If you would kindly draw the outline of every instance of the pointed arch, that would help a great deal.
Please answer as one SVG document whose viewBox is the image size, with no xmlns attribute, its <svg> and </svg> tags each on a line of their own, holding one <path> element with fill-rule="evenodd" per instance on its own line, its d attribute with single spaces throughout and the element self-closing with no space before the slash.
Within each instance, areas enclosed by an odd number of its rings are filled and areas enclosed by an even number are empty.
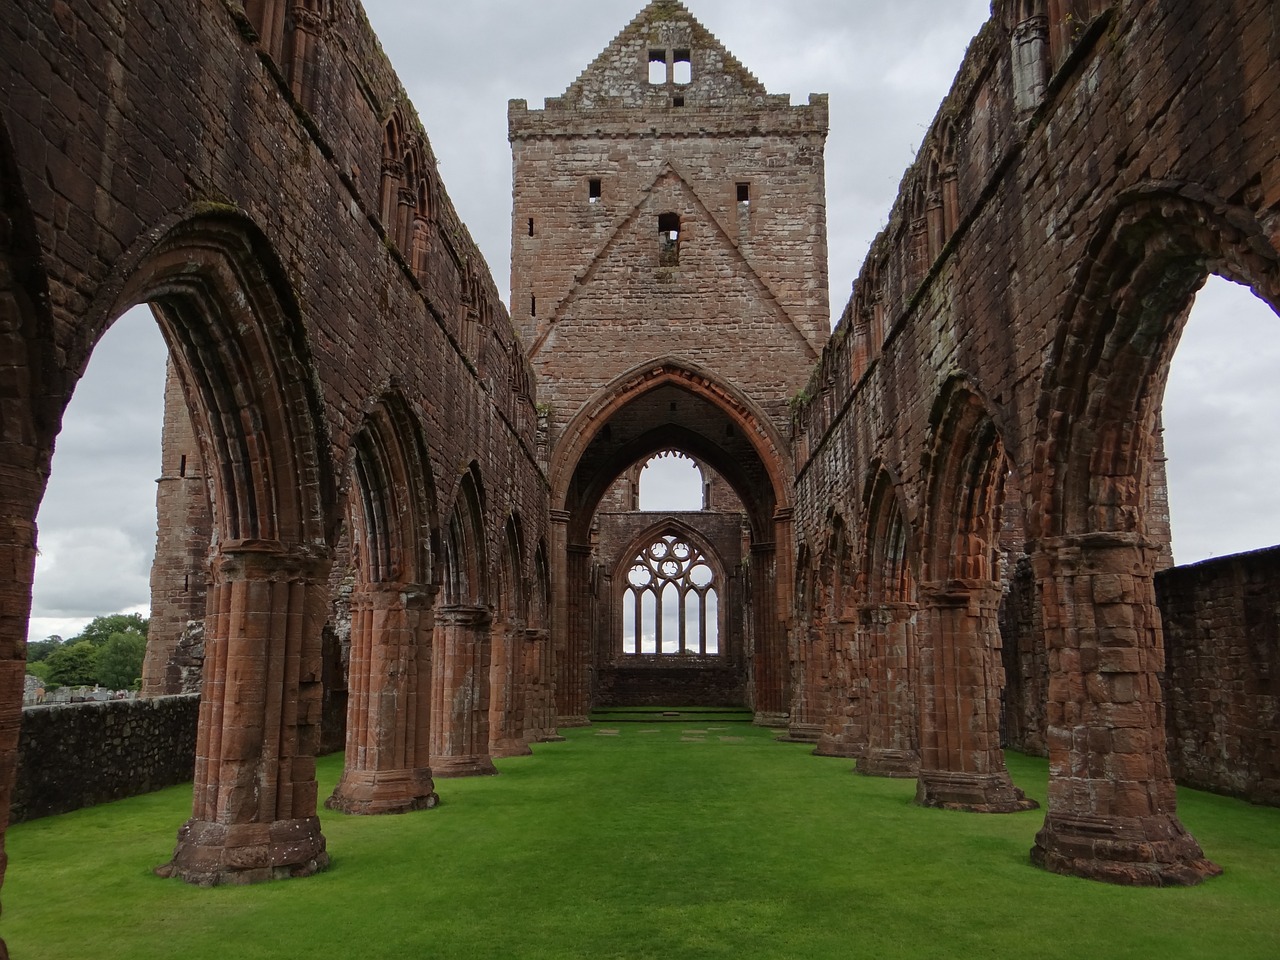
<svg viewBox="0 0 1280 960">
<path fill-rule="evenodd" d="M 455 605 L 486 606 L 490 600 L 489 569 L 483 486 L 478 465 L 474 461 L 460 480 L 444 539 L 444 556 L 443 599 L 445 603 Z"/>
<path fill-rule="evenodd" d="M 484 489 L 478 464 L 473 461 L 460 479 L 444 539 L 444 572 L 441 601 L 436 611 L 432 687 L 431 767 L 437 778 L 496 774 L 491 755 L 489 714 L 491 694 L 489 678 L 493 652 L 491 593 Z"/>
<path fill-rule="evenodd" d="M 241 882 L 314 872 L 328 862 L 317 813 L 313 757 L 319 740 L 321 677 L 301 665 L 319 662 L 332 538 L 337 534 L 339 510 L 314 367 L 299 311 L 283 267 L 263 234 L 244 216 L 229 211 L 188 216 L 148 237 L 149 247 L 131 251 L 120 262 L 134 264 L 113 304 L 97 304 L 93 315 L 110 318 L 143 301 L 152 304 L 187 399 L 211 479 L 215 548 L 206 617 L 205 670 L 197 747 L 194 812 L 165 871 L 195 882 Z M 286 823 L 297 839 L 264 847 L 259 840 L 265 825 Z M 255 612 L 264 608 L 274 613 L 269 637 Z"/>
<path fill-rule="evenodd" d="M 494 626 L 492 661 L 490 671 L 490 752 L 492 756 L 517 756 L 531 753 L 525 713 L 528 703 L 530 672 L 524 649 L 528 640 L 529 595 L 523 527 L 519 512 L 512 512 L 504 526 L 502 548 L 500 552 L 498 591 L 498 611 Z"/>
<path fill-rule="evenodd" d="M 924 518 L 923 580 L 920 585 L 920 764 L 916 801 L 924 805 L 980 812 L 1002 812 L 1029 809 L 1037 805 L 1014 786 L 1005 767 L 999 736 L 1000 695 L 1003 683 L 998 614 L 1002 593 L 999 579 L 1001 504 L 1008 467 L 1002 435 L 990 406 L 966 376 L 954 375 L 944 383 L 932 411 L 929 443 L 922 463 L 928 490 Z"/>
<path fill-rule="evenodd" d="M 663 621 L 668 613 L 663 604 L 676 601 L 679 613 L 675 620 L 678 634 L 674 655 L 725 656 L 732 652 L 726 648 L 725 603 L 728 572 L 716 548 L 701 532 L 676 517 L 666 516 L 638 533 L 619 554 L 613 577 L 618 597 L 621 621 L 614 656 L 665 655 Z M 655 619 L 654 650 L 647 651 L 641 641 L 644 619 L 642 597 L 653 596 L 652 615 Z M 631 648 L 626 644 L 626 613 L 633 610 Z M 689 640 L 689 614 L 695 615 L 697 639 Z"/>
<path fill-rule="evenodd" d="M 1280 308 L 1280 258 L 1265 228 L 1249 210 L 1186 185 L 1152 183 L 1123 194 L 1103 215 L 1072 285 L 1043 383 L 1035 458 L 1041 484 L 1030 492 L 1029 530 L 1036 536 L 1032 557 L 1051 672 L 1046 735 L 1053 775 L 1049 788 L 1050 809 L 1031 855 L 1034 861 L 1055 871 L 1129 883 L 1194 883 L 1219 871 L 1179 821 L 1167 752 L 1159 673 L 1163 666 L 1163 634 L 1152 579 L 1163 545 L 1150 539 L 1147 518 L 1150 470 L 1155 450 L 1154 428 L 1169 365 L 1194 293 L 1211 271 L 1249 286 L 1274 309 Z M 1115 826 L 1105 843 L 1082 833 L 1080 824 L 1101 816 Z M 1117 711 L 1125 717 L 1125 736 L 1117 743 L 1112 735 Z M 1129 862 L 1140 850 L 1144 866 L 1137 874 Z M 1104 742 L 1092 732 L 1109 731 Z"/>
<path fill-rule="evenodd" d="M 856 630 L 856 607 L 857 574 L 853 527 L 839 508 L 828 510 L 826 543 L 818 563 L 814 603 L 821 606 L 821 629 L 816 631 L 805 671 L 813 711 L 818 724 L 817 755 L 859 757 L 865 749 L 867 678 Z"/>
<path fill-rule="evenodd" d="M 756 531 L 767 530 L 774 509 L 790 506 L 793 496 L 792 482 L 784 467 L 786 444 L 774 425 L 745 395 L 693 362 L 672 358 L 664 358 L 637 366 L 598 391 L 565 427 L 551 466 L 552 509 L 572 509 L 589 522 L 589 513 L 617 474 L 644 455 L 673 447 L 673 443 L 654 441 L 650 449 L 627 450 L 609 458 L 618 465 L 600 472 L 585 486 L 573 482 L 590 445 L 599 438 L 612 417 L 646 395 L 664 386 L 674 386 L 714 406 L 734 428 L 760 464 L 768 484 L 765 502 L 751 488 L 740 463 L 731 462 L 722 449 L 697 450 L 698 440 L 689 433 L 694 448 L 686 451 L 712 467 L 732 485 L 750 513 L 753 502 L 758 505 L 751 518 Z"/>
<path fill-rule="evenodd" d="M 917 613 L 914 539 L 893 472 L 877 461 L 869 472 L 863 499 L 863 528 L 860 572 L 862 604 L 859 614 L 859 647 L 863 650 L 869 686 L 867 712 L 867 747 L 858 763 L 857 772 L 875 776 L 916 777 L 919 767 L 919 746 L 914 695 L 917 669 L 916 628 Z"/>
<path fill-rule="evenodd" d="M 369 814 L 397 813 L 434 807 L 438 801 L 429 767 L 433 606 L 440 556 L 435 489 L 427 449 L 417 420 L 405 398 L 393 390 L 370 408 L 352 442 L 349 524 L 356 578 L 350 601 L 351 621 L 346 748 L 343 775 L 325 806 L 348 813 Z"/>
</svg>

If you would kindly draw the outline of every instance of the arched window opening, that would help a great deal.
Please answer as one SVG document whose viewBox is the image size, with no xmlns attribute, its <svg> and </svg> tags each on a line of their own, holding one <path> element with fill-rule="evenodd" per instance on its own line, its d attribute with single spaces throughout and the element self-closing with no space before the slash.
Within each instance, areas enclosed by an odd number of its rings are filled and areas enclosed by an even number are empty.
<svg viewBox="0 0 1280 960">
<path fill-rule="evenodd" d="M 189 489 L 203 500 L 206 495 L 194 435 L 186 437 L 187 447 L 171 441 L 162 454 L 161 441 L 167 348 L 149 308 L 144 304 L 124 313 L 101 338 L 65 412 L 48 483 L 38 514 L 39 542 L 28 637 L 34 643 L 50 637 L 74 639 L 94 617 L 119 613 L 150 617 L 151 567 L 156 544 L 157 467 L 161 493 L 175 499 Z M 174 583 L 191 591 L 191 574 L 201 571 L 203 564 L 193 561 L 195 568 L 177 576 Z M 173 603 L 184 604 L 184 598 L 174 596 Z M 198 604 L 203 611 L 203 587 Z"/>
<path fill-rule="evenodd" d="M 1280 382 L 1274 374 L 1280 367 L 1280 330 L 1274 312 L 1248 288 L 1211 275 L 1196 297 L 1170 366 L 1162 407 L 1174 560 L 1181 565 L 1280 543 L 1280 513 L 1274 509 L 1275 476 L 1280 475 L 1280 435 L 1275 426 L 1275 411 L 1280 408 Z"/>
<path fill-rule="evenodd" d="M 659 266 L 678 266 L 680 257 L 680 240 L 681 226 L 679 214 L 668 212 L 659 215 L 658 222 L 659 244 Z"/>
<path fill-rule="evenodd" d="M 640 474 L 639 495 L 639 509 L 646 511 L 701 511 L 705 502 L 703 473 L 692 459 L 676 451 L 667 451 L 650 459 Z"/>
<path fill-rule="evenodd" d="M 698 547 L 680 534 L 671 532 L 653 540 L 632 559 L 625 580 L 622 606 L 622 651 L 624 655 L 690 656 L 716 656 L 720 655 L 718 592 L 714 569 Z"/>
</svg>

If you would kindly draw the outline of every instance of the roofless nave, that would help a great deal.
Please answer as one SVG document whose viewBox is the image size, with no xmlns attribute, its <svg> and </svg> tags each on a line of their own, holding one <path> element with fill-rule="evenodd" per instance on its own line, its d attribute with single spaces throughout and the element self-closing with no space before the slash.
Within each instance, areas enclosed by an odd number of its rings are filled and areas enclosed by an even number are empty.
<svg viewBox="0 0 1280 960">
<path fill-rule="evenodd" d="M 774 97 L 675 0 L 651 2 L 566 91 L 537 110 L 515 101 L 508 114 L 515 164 L 511 314 L 442 188 L 429 142 L 360 13 L 347 0 L 135 7 L 22 1 L 0 29 L 3 68 L 0 443 L 0 634 L 6 810 L 17 743 L 36 516 L 62 411 L 99 335 L 129 305 L 153 303 L 171 353 L 209 503 L 210 549 L 182 562 L 206 578 L 204 667 L 192 819 L 181 829 L 171 871 L 193 882 L 247 881 L 313 872 L 327 863 L 313 767 L 321 739 L 332 582 L 352 561 L 346 771 L 332 805 L 366 814 L 433 805 L 437 776 L 486 772 L 495 753 L 519 752 L 605 701 L 671 690 L 735 698 L 824 751 L 856 756 L 862 773 L 916 776 L 919 802 L 985 812 L 1026 804 L 1004 771 L 1000 726 L 1051 757 L 1050 803 L 1031 858 L 1053 870 L 1126 883 L 1191 883 L 1217 870 L 1177 820 L 1165 721 L 1161 621 L 1152 584 L 1168 552 L 1154 429 L 1167 366 L 1191 296 L 1210 272 L 1245 283 L 1275 308 L 1280 301 L 1279 19 L 1267 0 L 1232 0 L 1229 16 L 1192 1 L 1002 0 L 972 45 L 832 336 L 827 337 L 823 154 L 827 104 Z M 634 511 L 636 466 L 674 449 L 703 466 L 708 510 L 654 518 Z M 1267 743 L 1270 648 L 1252 658 L 1256 742 Z M 1236 764 L 1262 793 L 1280 778 L 1274 748 Z M 648 641 L 645 623 L 675 623 L 679 644 Z"/>
</svg>

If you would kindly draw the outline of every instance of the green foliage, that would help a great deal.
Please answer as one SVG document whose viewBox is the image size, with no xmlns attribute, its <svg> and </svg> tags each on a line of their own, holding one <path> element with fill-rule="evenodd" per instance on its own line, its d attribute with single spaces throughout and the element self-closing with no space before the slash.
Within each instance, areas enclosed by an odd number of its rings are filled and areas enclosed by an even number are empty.
<svg viewBox="0 0 1280 960">
<path fill-rule="evenodd" d="M 97 667 L 97 648 L 89 640 L 80 640 L 73 643 L 69 642 L 64 644 L 47 658 L 48 681 L 61 686 L 90 686 L 95 684 Z"/>
<path fill-rule="evenodd" d="M 66 642 L 87 641 L 97 648 L 103 647 L 113 635 L 119 633 L 134 633 L 145 639 L 150 621 L 138 614 L 115 614 L 100 616 L 93 619 L 78 636 Z"/>
<path fill-rule="evenodd" d="M 45 683 L 47 688 L 50 671 L 50 667 L 47 661 L 42 660 L 33 662 L 29 661 L 26 667 L 26 673 L 37 677 Z"/>
<path fill-rule="evenodd" d="M 29 642 L 27 646 L 27 658 L 28 664 L 34 664 L 45 660 L 65 642 L 60 636 L 54 635 L 42 640 Z"/>
<path fill-rule="evenodd" d="M 129 631 L 112 634 L 97 653 L 96 664 L 97 684 L 111 690 L 132 689 L 140 679 L 146 648 L 146 638 L 138 633 Z"/>
<path fill-rule="evenodd" d="M 610 722 L 564 731 L 565 743 L 535 745 L 533 756 L 497 761 L 502 776 L 436 782 L 443 801 L 439 809 L 392 817 L 321 816 L 333 866 L 316 877 L 257 886 L 199 889 L 149 872 L 173 854 L 173 830 L 191 814 L 191 788 L 178 788 L 10 828 L 1 931 L 13 955 L 30 960 L 158 960 L 226 957 L 229 941 L 247 958 L 292 958 L 317 951 L 360 958 L 443 957 L 453 960 L 788 960 L 1030 958 L 1037 960 L 1203 960 L 1275 960 L 1280 908 L 1280 811 L 1192 791 L 1179 791 L 1181 819 L 1227 873 L 1192 889 L 1128 889 L 1049 874 L 1030 865 L 1028 853 L 1045 811 L 983 816 L 913 806 L 914 781 L 853 776 L 849 759 L 813 757 L 810 745 L 774 743 L 775 732 L 723 717 L 685 715 L 679 723 Z M 1043 803 L 1048 775 L 1045 760 L 1009 756 L 1014 781 Z M 343 765 L 339 754 L 318 761 L 320 797 L 330 793 Z"/>
</svg>

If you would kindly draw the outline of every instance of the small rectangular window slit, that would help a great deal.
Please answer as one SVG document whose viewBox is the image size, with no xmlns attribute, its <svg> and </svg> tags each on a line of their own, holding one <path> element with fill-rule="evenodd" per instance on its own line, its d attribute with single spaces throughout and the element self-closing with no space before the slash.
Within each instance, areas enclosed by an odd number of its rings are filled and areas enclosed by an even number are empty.
<svg viewBox="0 0 1280 960">
<path fill-rule="evenodd" d="M 667 81 L 666 50 L 649 50 L 648 81 L 650 85 L 664 85 Z"/>
<path fill-rule="evenodd" d="M 601 200 L 602 192 L 602 183 L 600 179 L 589 179 L 589 187 L 588 198 L 590 203 L 597 203 Z"/>
<path fill-rule="evenodd" d="M 185 477 L 186 473 L 187 455 L 180 455 L 179 472 L 179 477 Z"/>
<path fill-rule="evenodd" d="M 750 187 L 749 183 L 739 182 L 736 185 L 737 203 L 745 205 L 750 203 Z"/>
<path fill-rule="evenodd" d="M 528 235 L 532 237 L 535 235 L 534 224 L 534 219 L 529 217 L 528 222 Z"/>
<path fill-rule="evenodd" d="M 691 55 L 689 50 L 675 50 L 673 54 L 673 72 L 672 77 L 674 84 L 683 86 L 692 82 L 692 72 Z"/>
<path fill-rule="evenodd" d="M 531 295 L 530 302 L 530 316 L 537 316 L 537 301 L 535 295 Z"/>
</svg>

